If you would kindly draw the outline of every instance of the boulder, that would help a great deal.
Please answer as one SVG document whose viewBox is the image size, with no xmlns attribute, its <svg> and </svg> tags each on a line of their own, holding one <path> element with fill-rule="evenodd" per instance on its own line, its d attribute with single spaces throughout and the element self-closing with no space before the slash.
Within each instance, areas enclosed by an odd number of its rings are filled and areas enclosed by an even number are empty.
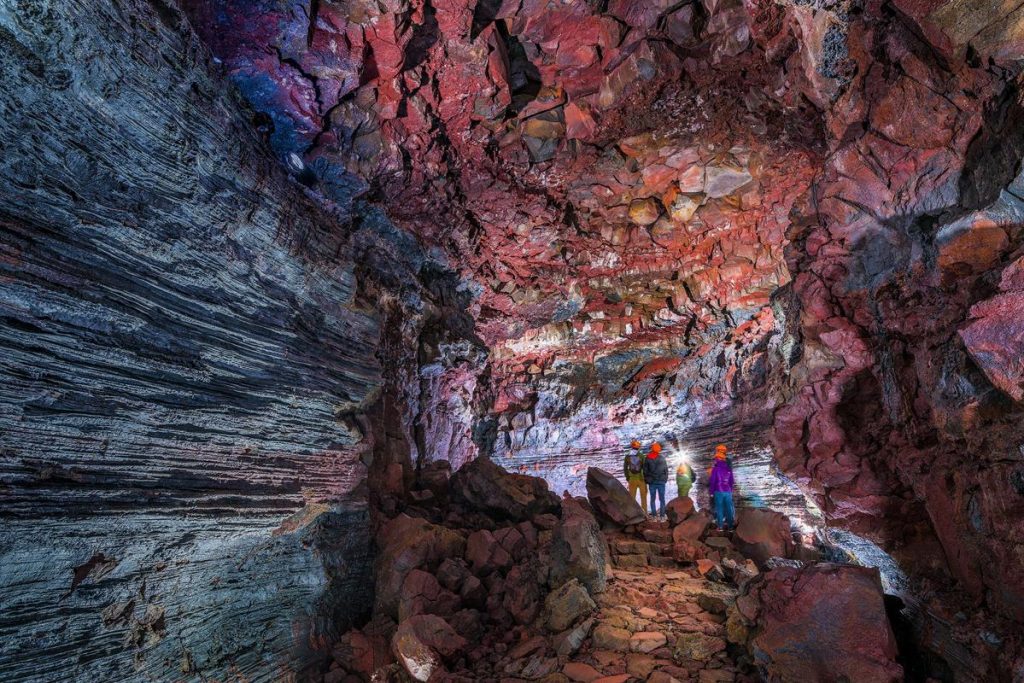
<svg viewBox="0 0 1024 683">
<path fill-rule="evenodd" d="M 509 552 L 501 545 L 497 541 L 492 533 L 487 530 L 478 530 L 469 535 L 466 544 L 466 560 L 470 563 L 473 572 L 479 576 L 485 576 L 496 571 L 507 569 L 512 565 L 513 559 Z"/>
<path fill-rule="evenodd" d="M 608 650 L 618 652 L 625 652 L 629 651 L 631 634 L 628 630 L 616 627 L 606 623 L 601 623 L 593 630 L 592 639 L 594 648 L 602 650 Z"/>
<path fill-rule="evenodd" d="M 768 680 L 846 680 L 870 683 L 902 680 L 903 670 L 895 661 L 897 651 L 896 642 L 885 610 L 879 572 L 874 568 L 843 565 L 819 564 L 800 568 L 780 567 L 758 577 L 748 585 L 748 594 L 738 599 L 737 604 L 748 625 L 748 647 Z M 736 632 L 743 633 L 744 629 L 735 627 Z"/>
<path fill-rule="evenodd" d="M 660 204 L 654 198 L 643 198 L 633 200 L 630 204 L 628 210 L 628 214 L 631 221 L 639 225 L 644 226 L 653 224 L 659 217 L 661 210 Z"/>
<path fill-rule="evenodd" d="M 681 522 L 674 526 L 672 530 L 673 542 L 686 541 L 695 542 L 701 539 L 704 535 L 711 523 L 710 518 L 704 513 L 692 514 Z"/>
<path fill-rule="evenodd" d="M 705 169 L 705 185 L 704 190 L 707 196 L 711 198 L 723 197 L 731 194 L 753 179 L 750 173 L 745 169 L 733 166 L 710 166 Z"/>
<path fill-rule="evenodd" d="M 467 645 L 467 641 L 456 633 L 449 624 L 439 617 L 432 615 L 416 615 L 400 623 L 392 638 L 392 651 L 399 663 L 414 680 L 424 682 L 444 670 L 443 664 L 445 660 L 450 660 Z"/>
<path fill-rule="evenodd" d="M 562 517 L 554 530 L 550 552 L 551 564 L 549 580 L 552 588 L 557 588 L 574 578 L 586 587 L 592 596 L 603 591 L 606 586 L 609 555 L 605 539 L 594 516 L 580 501 L 566 495 L 562 501 Z"/>
<path fill-rule="evenodd" d="M 425 520 L 400 514 L 382 527 L 378 534 L 378 545 L 380 549 L 375 563 L 376 593 L 375 597 L 378 610 L 397 620 L 401 590 L 407 575 L 414 569 L 420 568 L 435 569 L 444 558 L 463 556 L 466 541 L 460 534 L 450 529 L 432 524 Z"/>
<path fill-rule="evenodd" d="M 694 511 L 694 505 L 692 499 L 688 496 L 683 496 L 672 499 L 666 506 L 666 513 L 670 526 L 677 525 L 689 517 Z"/>
<path fill-rule="evenodd" d="M 744 555 L 752 559 L 761 567 L 771 557 L 791 558 L 795 550 L 795 544 L 792 537 L 790 519 L 785 515 L 775 511 L 763 509 L 745 509 L 740 513 L 732 544 Z"/>
<path fill-rule="evenodd" d="M 546 482 L 542 479 L 525 475 L 509 473 L 486 457 L 480 457 L 463 465 L 450 479 L 451 496 L 460 503 L 496 519 L 518 522 L 529 520 L 533 516 L 559 512 L 559 502 L 557 496 L 549 490 Z"/>
<path fill-rule="evenodd" d="M 515 565 L 508 573 L 505 583 L 505 594 L 503 604 L 504 608 L 518 624 L 526 624 L 531 622 L 538 616 L 541 606 L 541 583 L 538 577 L 538 569 L 532 564 Z"/>
<path fill-rule="evenodd" d="M 526 538 L 516 526 L 496 529 L 493 533 L 494 540 L 512 557 L 514 561 L 521 561 L 529 554 L 530 548 Z"/>
<path fill-rule="evenodd" d="M 644 511 L 619 480 L 607 472 L 598 468 L 592 467 L 588 469 L 586 484 L 588 499 L 596 514 L 603 519 L 621 527 L 638 524 L 644 521 L 646 517 Z"/>
<path fill-rule="evenodd" d="M 459 597 L 452 592 L 441 587 L 434 575 L 419 569 L 413 569 L 406 576 L 401 588 L 398 610 L 398 620 L 402 621 L 416 614 L 434 614 L 444 616 L 452 615 L 459 607 Z"/>
<path fill-rule="evenodd" d="M 696 195 L 681 193 L 674 193 L 668 206 L 668 212 L 670 217 L 675 221 L 684 223 L 690 220 L 698 210 L 703 195 Z"/>
<path fill-rule="evenodd" d="M 595 622 L 594 618 L 589 618 L 573 628 L 565 631 L 553 637 L 552 643 L 557 654 L 562 657 L 568 657 L 576 653 L 589 635 L 594 626 Z"/>
<path fill-rule="evenodd" d="M 547 595 L 545 602 L 545 624 L 550 631 L 559 632 L 567 629 L 580 618 L 591 613 L 596 609 L 596 605 L 583 585 L 577 579 L 572 579 Z"/>
</svg>

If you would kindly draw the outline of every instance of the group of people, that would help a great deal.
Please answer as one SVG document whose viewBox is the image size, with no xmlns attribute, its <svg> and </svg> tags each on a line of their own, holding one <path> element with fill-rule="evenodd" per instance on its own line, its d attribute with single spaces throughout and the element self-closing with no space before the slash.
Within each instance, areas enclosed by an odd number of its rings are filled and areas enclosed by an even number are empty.
<svg viewBox="0 0 1024 683">
<path fill-rule="evenodd" d="M 650 496 L 650 516 L 657 521 L 666 521 L 665 489 L 669 476 L 669 467 L 659 442 L 652 443 L 645 456 L 640 441 L 634 440 L 624 459 L 623 468 L 628 490 L 634 500 L 639 492 L 641 506 L 646 510 Z M 712 499 L 718 530 L 730 530 L 735 528 L 735 509 L 732 495 L 735 483 L 727 447 L 723 444 L 717 444 L 715 452 L 715 462 L 708 472 L 707 488 Z M 688 496 L 697 477 L 693 469 L 688 463 L 683 463 L 676 469 L 676 481 L 679 497 Z"/>
</svg>

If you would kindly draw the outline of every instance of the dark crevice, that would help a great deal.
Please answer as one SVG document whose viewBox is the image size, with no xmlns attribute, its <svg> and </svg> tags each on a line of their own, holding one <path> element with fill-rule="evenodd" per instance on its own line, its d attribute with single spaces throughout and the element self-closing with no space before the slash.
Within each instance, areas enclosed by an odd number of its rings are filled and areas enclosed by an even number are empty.
<svg viewBox="0 0 1024 683">
<path fill-rule="evenodd" d="M 320 0 L 310 0 L 309 13 L 309 19 L 306 40 L 307 47 L 311 47 L 314 39 L 319 12 Z"/>
<path fill-rule="evenodd" d="M 438 41 L 440 37 L 440 32 L 435 9 L 428 0 L 423 7 L 423 22 L 414 27 L 412 36 L 405 48 L 403 64 L 403 72 L 416 68 L 426 61 L 432 48 Z"/>
<path fill-rule="evenodd" d="M 921 637 L 914 619 L 908 615 L 906 605 L 902 599 L 894 595 L 885 594 L 884 599 L 885 609 L 896 640 L 898 652 L 896 661 L 904 668 L 904 680 L 908 683 L 925 683 L 925 681 L 937 681 L 943 683 L 953 683 L 956 679 L 948 663 L 939 656 L 922 646 Z"/>
<path fill-rule="evenodd" d="M 509 84 L 512 103 L 509 111 L 513 116 L 538 96 L 542 83 L 539 70 L 529 59 L 525 47 L 516 36 L 511 34 L 503 22 L 496 23 L 498 34 L 505 46 L 509 70 Z"/>
<path fill-rule="evenodd" d="M 473 41 L 488 27 L 495 22 L 496 17 L 504 0 L 478 0 L 473 12 L 473 18 L 471 26 L 470 40 Z"/>
</svg>

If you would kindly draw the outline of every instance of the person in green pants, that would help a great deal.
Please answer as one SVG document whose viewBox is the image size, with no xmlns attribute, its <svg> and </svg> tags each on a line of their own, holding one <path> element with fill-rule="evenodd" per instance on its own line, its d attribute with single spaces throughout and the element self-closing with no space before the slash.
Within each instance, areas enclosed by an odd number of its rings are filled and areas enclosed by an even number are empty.
<svg viewBox="0 0 1024 683">
<path fill-rule="evenodd" d="M 687 497 L 695 481 L 695 473 L 691 466 L 686 463 L 681 463 L 676 471 L 676 480 L 679 497 Z"/>
</svg>

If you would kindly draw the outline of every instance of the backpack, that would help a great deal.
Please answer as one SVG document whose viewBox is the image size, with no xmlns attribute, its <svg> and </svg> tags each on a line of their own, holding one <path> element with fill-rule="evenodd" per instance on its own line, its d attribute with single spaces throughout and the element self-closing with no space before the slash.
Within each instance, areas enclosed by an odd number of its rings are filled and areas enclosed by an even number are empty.
<svg viewBox="0 0 1024 683">
<path fill-rule="evenodd" d="M 642 458 L 638 454 L 634 453 L 628 456 L 628 471 L 633 474 L 638 474 L 642 472 L 643 466 Z"/>
</svg>

